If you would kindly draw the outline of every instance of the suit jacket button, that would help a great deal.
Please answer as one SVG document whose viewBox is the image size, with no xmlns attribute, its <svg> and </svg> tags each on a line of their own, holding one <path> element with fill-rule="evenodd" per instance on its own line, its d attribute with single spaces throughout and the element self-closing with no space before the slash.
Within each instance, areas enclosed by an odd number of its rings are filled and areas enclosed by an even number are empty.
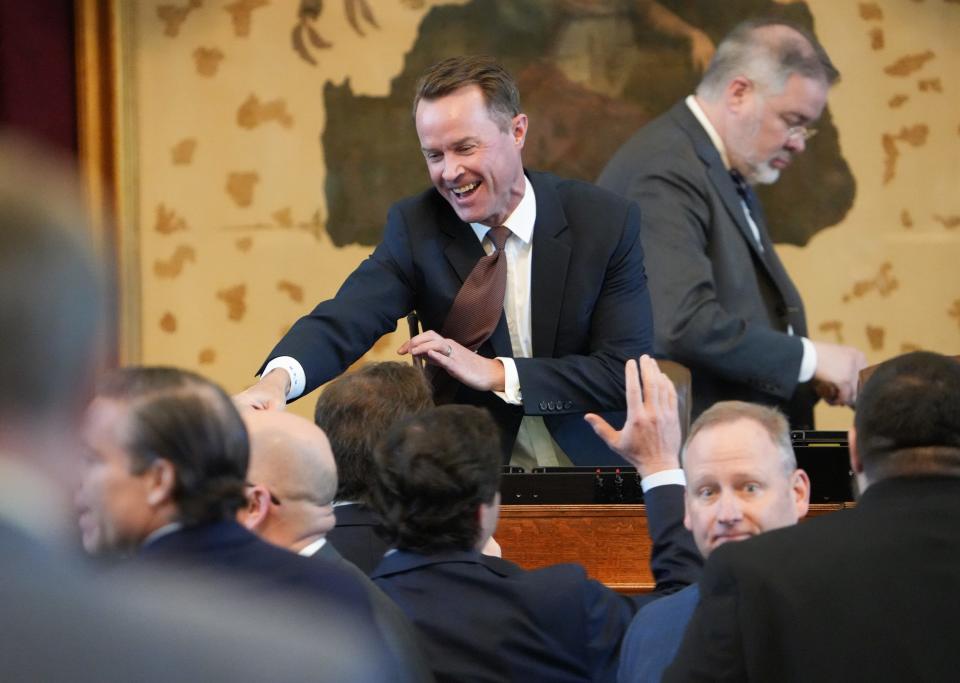
<svg viewBox="0 0 960 683">
<path fill-rule="evenodd" d="M 539 404 L 540 409 L 544 411 L 548 410 L 547 409 L 547 402 L 545 401 L 541 401 Z"/>
<path fill-rule="evenodd" d="M 556 405 L 554 401 L 549 401 L 547 405 L 549 410 L 555 410 L 556 406 Z"/>
<path fill-rule="evenodd" d="M 572 408 L 572 401 L 568 401 L 564 402 L 563 407 L 564 409 L 568 410 Z"/>
</svg>

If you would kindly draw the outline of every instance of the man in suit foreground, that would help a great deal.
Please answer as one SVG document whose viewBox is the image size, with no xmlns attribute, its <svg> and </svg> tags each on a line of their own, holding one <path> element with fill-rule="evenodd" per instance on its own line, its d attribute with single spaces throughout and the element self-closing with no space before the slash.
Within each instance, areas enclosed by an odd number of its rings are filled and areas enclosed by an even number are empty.
<svg viewBox="0 0 960 683">
<path fill-rule="evenodd" d="M 614 681 L 621 638 L 638 605 L 697 580 L 699 560 L 687 533 L 681 526 L 682 487 L 670 485 L 654 487 L 645 494 L 654 552 L 651 563 L 657 582 L 656 594 L 627 598 L 588 578 L 581 566 L 566 563 L 528 572 L 507 561 L 482 555 L 479 550 L 496 528 L 499 510 L 500 461 L 496 446 L 488 438 L 494 423 L 484 411 L 468 406 L 442 406 L 409 418 L 392 428 L 377 450 L 378 478 L 375 499 L 386 529 L 398 549 L 386 556 L 371 576 L 401 607 L 423 634 L 423 645 L 438 681 Z"/>
<path fill-rule="evenodd" d="M 383 536 L 380 521 L 371 504 L 371 490 L 376 480 L 374 450 L 377 443 L 396 421 L 434 406 L 431 389 L 420 370 L 408 364 L 387 362 L 368 364 L 356 371 L 342 376 L 329 383 L 318 398 L 315 411 L 315 421 L 329 439 L 336 465 L 337 481 L 335 498 L 336 526 L 326 533 L 327 540 L 346 559 L 368 574 L 376 567 L 389 547 Z"/>
<path fill-rule="evenodd" d="M 397 680 L 427 681 L 434 680 L 423 659 L 412 625 L 399 608 L 355 565 L 345 560 L 325 538 L 334 525 L 333 499 L 337 486 L 337 471 L 329 442 L 321 429 L 304 418 L 284 412 L 246 410 L 243 415 L 250 439 L 250 462 L 247 478 L 247 505 L 238 512 L 238 519 L 244 526 L 264 540 L 305 557 L 315 558 L 321 571 L 331 563 L 353 575 L 365 588 L 373 610 L 374 620 L 385 644 L 396 661 L 402 661 L 405 665 L 392 676 Z"/>
<path fill-rule="evenodd" d="M 684 524 L 692 533 L 700 553 L 707 559 L 714 549 L 727 542 L 744 540 L 767 531 L 795 524 L 808 512 L 810 485 L 806 473 L 798 469 L 786 418 L 774 408 L 740 402 L 719 402 L 707 410 L 693 423 L 683 452 L 683 474 L 687 485 Z M 643 607 L 633 620 L 623 640 L 618 678 L 619 683 L 658 683 L 667 665 L 673 660 L 691 616 L 699 600 L 699 585 L 694 584 Z M 633 362 L 629 363 L 626 372 L 628 415 L 623 431 L 617 432 L 594 417 L 589 418 L 609 445 L 642 470 L 647 460 L 661 452 L 670 460 L 663 465 L 677 467 L 679 462 L 679 436 L 668 433 L 675 421 L 676 405 L 661 397 L 650 377 L 654 362 L 645 356 L 640 362 L 647 391 L 642 391 Z M 650 444 L 665 444 L 661 449 Z"/>
<path fill-rule="evenodd" d="M 89 410 L 84 435 L 90 453 L 77 499 L 84 548 L 92 554 L 127 554 L 139 565 L 211 569 L 238 577 L 262 594 L 295 595 L 317 601 L 318 610 L 335 609 L 364 621 L 370 614 L 370 603 L 363 585 L 347 571 L 331 564 L 320 565 L 257 538 L 234 520 L 238 510 L 244 506 L 249 447 L 247 430 L 229 397 L 215 384 L 193 373 L 179 369 L 139 367 L 119 369 L 103 376 Z"/>
<path fill-rule="evenodd" d="M 597 183 L 641 204 L 643 214 L 641 235 L 649 277 L 655 325 L 655 352 L 688 366 L 692 373 L 693 417 L 719 400 L 742 400 L 781 407 L 795 428 L 813 428 L 813 406 L 819 393 L 835 403 L 854 404 L 858 375 L 866 360 L 855 348 L 809 340 L 802 299 L 774 249 L 763 213 L 751 185 L 775 182 L 794 156 L 802 152 L 825 105 L 829 88 L 840 76 L 820 44 L 802 29 L 775 21 L 748 21 L 734 29 L 721 43 L 695 93 L 647 125 L 623 145 L 603 171 Z"/>
<path fill-rule="evenodd" d="M 67 171 L 46 159 L 43 151 L 0 135 L 0 338 L 4 339 L 0 363 L 0 584 L 0 659 L 4 680 L 76 681 L 237 681 L 374 680 L 380 660 L 348 625 L 333 630 L 331 621 L 307 620 L 297 606 L 242 594 L 222 580 L 213 583 L 194 576 L 137 576 L 105 586 L 91 577 L 71 548 L 75 522 L 70 506 L 83 451 L 78 433 L 107 336 L 104 278 L 82 237 L 87 229 L 80 217 L 86 214 Z M 252 633 L 249 625 L 255 618 L 263 633 Z"/>
<path fill-rule="evenodd" d="M 481 57 L 451 57 L 431 67 L 420 80 L 414 102 L 416 128 L 433 188 L 392 206 L 381 244 L 348 278 L 335 297 L 296 322 L 270 354 L 257 384 L 238 396 L 240 401 L 258 408 L 276 408 L 340 374 L 412 310 L 426 329 L 398 349 L 429 364 L 442 401 L 486 406 L 499 426 L 505 455 L 514 454 L 529 464 L 555 465 L 569 457 L 582 462 L 622 462 L 600 444 L 580 418 L 585 411 L 623 410 L 622 363 L 651 348 L 652 324 L 639 236 L 640 215 L 636 205 L 594 186 L 524 169 L 521 155 L 529 125 L 513 78 L 493 60 Z"/>
<path fill-rule="evenodd" d="M 954 681 L 960 668 L 960 653 L 953 642 L 960 589 L 960 536 L 957 532 L 960 498 L 960 362 L 929 352 L 915 352 L 882 363 L 863 388 L 849 437 L 851 466 L 862 492 L 856 508 L 820 517 L 798 526 L 719 548 L 710 558 L 701 586 L 701 600 L 676 659 L 665 675 L 665 681 L 819 681 L 830 680 L 910 681 Z"/>
</svg>

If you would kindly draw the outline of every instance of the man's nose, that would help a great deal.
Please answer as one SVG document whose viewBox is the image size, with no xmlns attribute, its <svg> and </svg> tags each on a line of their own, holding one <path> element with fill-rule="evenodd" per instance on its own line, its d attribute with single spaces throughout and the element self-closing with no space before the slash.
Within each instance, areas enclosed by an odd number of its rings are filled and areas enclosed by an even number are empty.
<svg viewBox="0 0 960 683">
<path fill-rule="evenodd" d="M 742 519 L 742 510 L 739 498 L 732 492 L 723 492 L 718 501 L 718 519 L 721 523 L 730 524 L 738 522 Z"/>
<path fill-rule="evenodd" d="M 801 154 L 805 149 L 806 142 L 803 135 L 793 135 L 788 138 L 784 148 L 795 154 Z"/>
<path fill-rule="evenodd" d="M 451 182 L 457 179 L 462 173 L 462 168 L 458 157 L 451 155 L 444 158 L 443 174 L 442 176 L 444 181 Z"/>
</svg>

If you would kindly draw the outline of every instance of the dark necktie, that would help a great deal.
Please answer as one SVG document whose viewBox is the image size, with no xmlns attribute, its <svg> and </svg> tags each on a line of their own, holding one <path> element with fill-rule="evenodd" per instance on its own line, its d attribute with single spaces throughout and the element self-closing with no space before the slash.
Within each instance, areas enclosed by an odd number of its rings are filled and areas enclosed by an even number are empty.
<svg viewBox="0 0 960 683">
<path fill-rule="evenodd" d="M 755 222 L 757 220 L 756 201 L 756 197 L 742 175 L 736 170 L 731 170 L 730 175 L 735 185 L 738 194 L 746 206 Z"/>
<path fill-rule="evenodd" d="M 462 285 L 455 298 L 441 329 L 442 336 L 452 339 L 472 351 L 476 351 L 493 333 L 499 321 L 502 312 L 506 290 L 507 264 L 503 249 L 510 232 L 506 226 L 498 226 L 490 229 L 487 235 L 495 247 L 495 251 L 479 260 Z"/>
</svg>

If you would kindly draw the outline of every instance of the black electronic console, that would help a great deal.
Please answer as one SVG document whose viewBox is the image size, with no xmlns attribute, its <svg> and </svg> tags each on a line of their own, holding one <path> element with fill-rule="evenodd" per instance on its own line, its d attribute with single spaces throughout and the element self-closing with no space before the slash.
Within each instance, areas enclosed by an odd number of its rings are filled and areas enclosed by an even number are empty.
<svg viewBox="0 0 960 683">
<path fill-rule="evenodd" d="M 528 474 L 520 467 L 504 467 L 501 485 L 502 504 L 643 504 L 643 496 L 639 478 L 634 467 L 597 467 L 538 467 Z M 840 503 L 854 500 L 853 479 L 849 466 L 849 455 L 846 431 L 793 431 L 791 435 L 798 466 L 807 472 L 811 481 L 811 503 Z"/>
<path fill-rule="evenodd" d="M 854 500 L 854 481 L 849 462 L 848 433 L 841 431 L 793 431 L 791 437 L 798 467 L 806 471 L 811 481 L 811 503 L 840 503 Z"/>
<path fill-rule="evenodd" d="M 568 467 L 536 468 L 530 473 L 504 473 L 501 483 L 501 496 L 503 504 L 636 504 L 644 502 L 639 478 L 633 467 L 605 467 Z"/>
</svg>

